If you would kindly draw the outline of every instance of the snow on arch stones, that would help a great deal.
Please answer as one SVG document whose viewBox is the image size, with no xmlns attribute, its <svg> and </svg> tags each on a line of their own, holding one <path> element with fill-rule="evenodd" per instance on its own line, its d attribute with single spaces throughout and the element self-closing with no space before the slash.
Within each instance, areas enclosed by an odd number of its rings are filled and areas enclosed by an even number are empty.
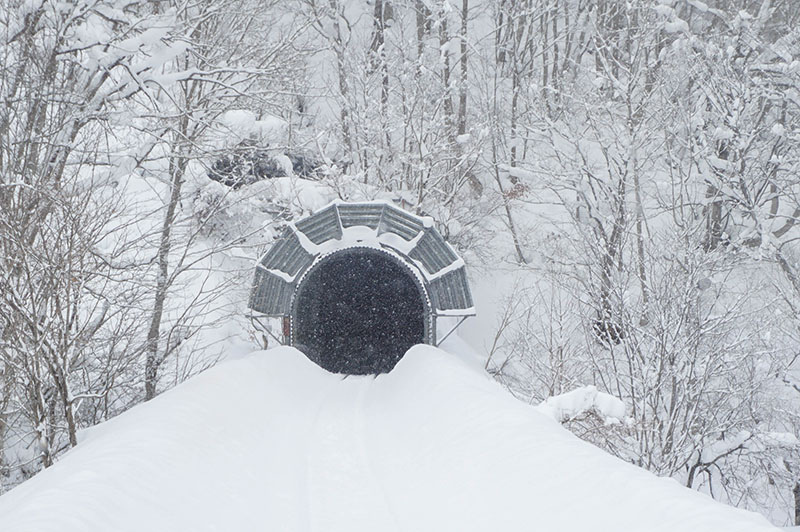
<svg viewBox="0 0 800 532">
<path fill-rule="evenodd" d="M 475 314 L 472 298 L 467 280 L 464 262 L 434 227 L 432 218 L 413 215 L 388 202 L 365 202 L 353 203 L 335 202 L 290 225 L 284 233 L 258 261 L 249 302 L 250 309 L 264 317 L 287 317 L 292 325 L 297 321 L 296 297 L 314 267 L 336 255 L 364 249 L 387 254 L 412 274 L 421 289 L 425 311 L 425 343 L 434 344 L 436 340 L 436 318 L 447 316 L 467 317 Z M 295 338 L 291 331 L 285 331 L 284 343 L 294 344 Z"/>
</svg>

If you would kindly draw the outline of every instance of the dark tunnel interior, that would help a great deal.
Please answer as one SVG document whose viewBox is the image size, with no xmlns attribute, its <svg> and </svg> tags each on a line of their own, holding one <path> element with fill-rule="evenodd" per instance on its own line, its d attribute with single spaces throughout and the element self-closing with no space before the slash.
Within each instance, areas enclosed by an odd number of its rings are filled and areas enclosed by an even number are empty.
<svg viewBox="0 0 800 532">
<path fill-rule="evenodd" d="M 355 248 L 331 255 L 315 266 L 306 277 L 297 295 L 295 310 L 295 346 L 320 366 L 331 372 L 355 375 L 386 373 L 392 369 L 412 345 L 424 342 L 425 328 L 425 308 L 420 290 L 411 273 L 387 254 L 366 248 Z"/>
</svg>

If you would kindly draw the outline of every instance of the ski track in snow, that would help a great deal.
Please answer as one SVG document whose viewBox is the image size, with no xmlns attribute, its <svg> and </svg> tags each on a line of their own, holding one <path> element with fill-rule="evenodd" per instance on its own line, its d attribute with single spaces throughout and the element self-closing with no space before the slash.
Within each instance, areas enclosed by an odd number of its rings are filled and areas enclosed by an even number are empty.
<svg viewBox="0 0 800 532">
<path fill-rule="evenodd" d="M 397 523 L 394 519 L 383 487 L 376 477 L 365 444 L 364 404 L 372 383 L 370 378 L 360 378 L 357 383 L 343 386 L 332 383 L 318 401 L 319 405 L 312 423 L 306 461 L 306 500 L 308 520 L 304 529 L 313 532 L 346 529 L 348 524 L 355 521 L 381 531 L 390 532 L 399 530 Z"/>
</svg>

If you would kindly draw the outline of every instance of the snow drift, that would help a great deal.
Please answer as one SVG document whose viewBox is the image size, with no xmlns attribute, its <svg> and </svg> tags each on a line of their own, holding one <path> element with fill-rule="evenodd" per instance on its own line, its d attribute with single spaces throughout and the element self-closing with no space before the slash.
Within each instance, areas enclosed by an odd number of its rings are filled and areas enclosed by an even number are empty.
<svg viewBox="0 0 800 532">
<path fill-rule="evenodd" d="M 540 530 L 563 532 L 719 531 L 723 532 L 775 530 L 763 517 L 716 503 L 708 497 L 620 461 L 571 435 L 555 422 L 513 398 L 488 377 L 452 355 L 429 346 L 415 346 L 391 373 L 377 377 L 347 377 L 326 373 L 293 348 L 278 348 L 221 364 L 165 394 L 83 434 L 83 441 L 57 464 L 0 498 L 0 528 L 3 532 L 224 531 L 503 531 Z"/>
</svg>

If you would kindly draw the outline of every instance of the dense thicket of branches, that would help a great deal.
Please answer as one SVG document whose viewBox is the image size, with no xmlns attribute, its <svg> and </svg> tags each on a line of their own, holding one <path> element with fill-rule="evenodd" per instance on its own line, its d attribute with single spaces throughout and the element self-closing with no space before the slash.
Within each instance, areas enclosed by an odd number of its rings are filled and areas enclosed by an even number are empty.
<svg viewBox="0 0 800 532">
<path fill-rule="evenodd" d="M 344 199 L 390 197 L 410 209 L 435 216 L 444 234 L 487 276 L 517 279 L 498 315 L 486 367 L 523 399 L 533 402 L 589 383 L 625 401 L 630 416 L 611 426 L 590 413 L 567 423 L 573 431 L 631 462 L 737 505 L 765 512 L 778 523 L 800 520 L 800 464 L 795 371 L 800 321 L 800 257 L 797 246 L 800 193 L 800 9 L 793 0 L 306 0 L 266 3 L 247 0 L 132 2 L 89 0 L 67 3 L 0 0 L 0 91 L 4 104 L 0 110 L 0 482 L 12 484 L 52 462 L 59 452 L 79 442 L 78 431 L 153 395 L 212 360 L 218 335 L 203 335 L 239 312 L 229 289 L 245 287 L 234 260 L 253 242 L 265 241 L 276 222 L 311 209 L 319 191 Z M 313 160 L 314 195 L 303 188 L 299 160 Z M 263 184 L 284 173 L 291 184 Z"/>
<path fill-rule="evenodd" d="M 78 431 L 155 395 L 164 364 L 173 362 L 169 377 L 173 383 L 210 361 L 209 352 L 192 362 L 179 360 L 180 347 L 228 314 L 223 296 L 234 278 L 210 279 L 211 262 L 249 235 L 244 227 L 235 238 L 203 239 L 223 197 L 198 213 L 179 207 L 193 190 L 184 185 L 225 146 L 218 138 L 226 134 L 219 117 L 232 108 L 261 108 L 281 100 L 278 94 L 301 66 L 296 28 L 269 31 L 285 14 L 267 3 L 235 0 L 219 2 L 110 2 L 89 0 L 70 2 L 0 2 L 0 36 L 2 40 L 0 134 L 0 489 L 52 464 L 55 456 L 78 443 Z M 207 351 L 209 339 L 197 351 Z"/>
</svg>

